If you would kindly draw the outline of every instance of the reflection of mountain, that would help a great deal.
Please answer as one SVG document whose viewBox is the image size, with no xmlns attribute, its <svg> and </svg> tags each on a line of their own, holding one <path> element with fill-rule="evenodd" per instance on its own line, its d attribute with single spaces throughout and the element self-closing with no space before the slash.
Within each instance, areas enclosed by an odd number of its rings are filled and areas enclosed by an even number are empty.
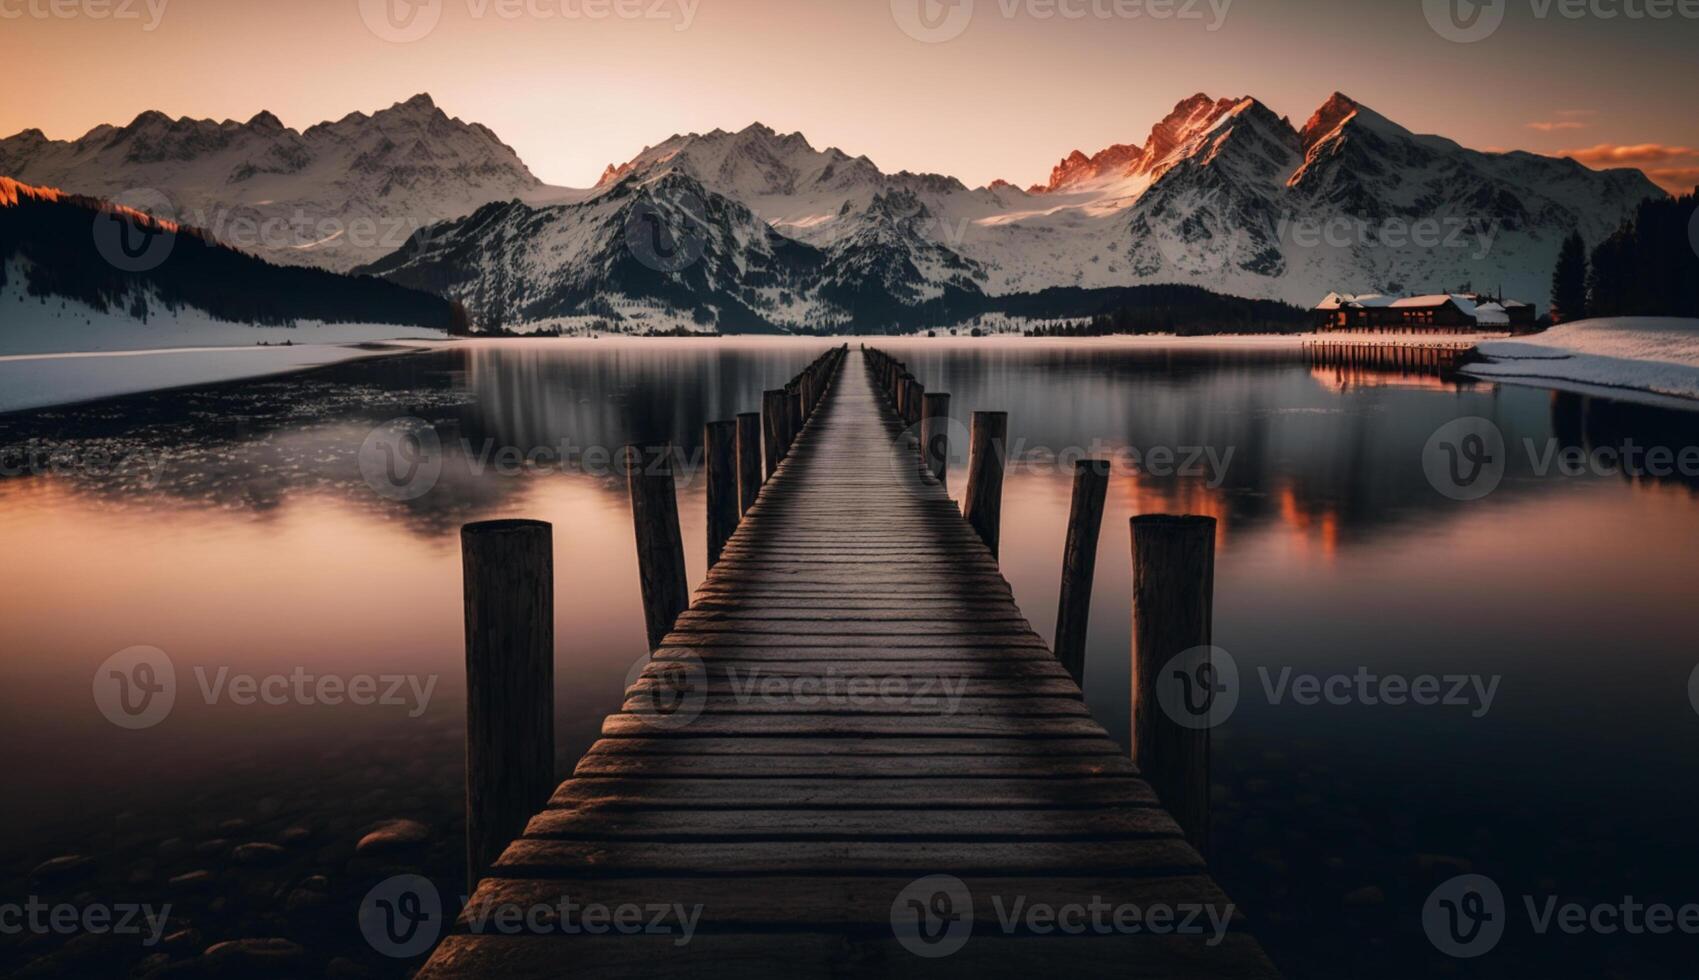
<svg viewBox="0 0 1699 980">
<path fill-rule="evenodd" d="M 1535 389 L 1470 385 L 1433 388 L 1428 379 L 1357 371 L 1348 385 L 1315 374 L 1302 353 L 1290 348 L 1195 348 L 987 347 L 949 353 L 918 345 L 897 351 L 931 389 L 951 391 L 953 410 L 961 417 L 974 410 L 1009 410 L 1012 451 L 1036 459 L 1070 447 L 1106 454 L 1165 447 L 1185 453 L 1195 446 L 1230 460 L 1218 486 L 1210 487 L 1211 474 L 1159 475 L 1123 464 L 1115 470 L 1139 510 L 1208 513 L 1221 519 L 1224 536 L 1279 523 L 1343 546 L 1382 530 L 1453 515 L 1459 505 L 1435 491 L 1424 476 L 1421 452 L 1435 429 L 1454 418 L 1478 414 L 1497 423 L 1512 450 L 1505 480 L 1483 507 L 1550 490 L 1557 478 L 1540 476 L 1529 459 L 1524 440 L 1579 439 L 1553 414 L 1573 396 L 1552 396 Z M 1677 447 L 1691 443 L 1692 414 L 1593 401 L 1588 438 L 1619 443 L 1625 438 Z"/>
<path fill-rule="evenodd" d="M 605 465 L 613 450 L 629 441 L 672 440 L 695 459 L 704 422 L 758 407 L 760 390 L 782 384 L 816 351 L 796 342 L 609 341 L 572 345 L 541 343 L 470 344 L 443 351 L 343 365 L 283 379 L 129 398 L 120 403 L 0 418 L 0 459 L 10 469 L 22 458 L 48 459 L 74 488 L 119 503 L 175 503 L 265 513 L 305 495 L 330 496 L 433 535 L 512 506 L 554 479 L 590 480 L 617 499 L 620 485 Z M 992 408 L 1010 412 L 1013 465 L 1059 480 L 1046 454 L 1073 447 L 1122 459 L 1125 450 L 1206 448 L 1227 465 L 1219 474 L 1200 456 L 1198 473 L 1165 475 L 1118 465 L 1117 492 L 1139 509 L 1212 513 L 1223 522 L 1224 543 L 1264 527 L 1285 526 L 1326 547 L 1348 547 L 1386 531 L 1458 516 L 1461 507 L 1497 507 L 1583 479 L 1538 474 L 1524 444 L 1682 446 L 1692 443 L 1693 415 L 1519 387 L 1473 386 L 1444 392 L 1401 382 L 1340 388 L 1316 377 L 1301 353 L 1291 348 L 1183 348 L 991 343 L 981 346 L 899 345 L 894 349 L 933 390 L 951 392 L 955 416 Z M 1421 450 L 1439 425 L 1466 414 L 1492 419 L 1512 451 L 1504 483 L 1486 501 L 1464 506 L 1440 496 L 1423 476 Z M 404 503 L 381 498 L 360 475 L 358 449 L 373 428 L 406 416 L 430 421 L 443 447 L 442 475 L 430 493 Z M 957 443 L 952 468 L 963 472 L 965 447 Z"/>
<path fill-rule="evenodd" d="M 667 439 L 682 447 L 688 458 L 699 451 L 704 421 L 758 408 L 762 388 L 780 386 L 815 354 L 805 345 L 742 349 L 723 357 L 704 356 L 701 347 L 655 340 L 636 347 L 575 349 L 518 343 L 462 348 L 342 365 L 287 378 L 135 396 L 117 402 L 0 417 L 0 474 L 53 474 L 80 491 L 120 504 L 158 505 L 163 501 L 266 514 L 298 495 L 330 495 L 387 517 L 398 516 L 428 535 L 438 535 L 463 522 L 491 515 L 534 489 L 537 480 L 584 477 L 618 491 L 606 461 L 612 450 L 632 440 Z M 420 418 L 432 424 L 441 446 L 441 474 L 429 492 L 408 502 L 384 499 L 365 481 L 358 452 L 370 432 L 399 418 Z"/>
</svg>

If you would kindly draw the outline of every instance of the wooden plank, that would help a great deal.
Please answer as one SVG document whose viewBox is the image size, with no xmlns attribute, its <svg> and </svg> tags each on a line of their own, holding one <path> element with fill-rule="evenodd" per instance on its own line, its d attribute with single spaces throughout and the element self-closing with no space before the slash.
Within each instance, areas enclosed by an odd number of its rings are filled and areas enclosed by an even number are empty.
<svg viewBox="0 0 1699 980">
<path fill-rule="evenodd" d="M 960 978 L 976 980 L 1000 976 L 1027 977 L 1054 975 L 1060 968 L 1078 976 L 1147 980 L 1178 977 L 1229 980 L 1268 980 L 1279 976 L 1250 936 L 1231 935 L 1214 947 L 1200 937 L 1120 935 L 1083 941 L 1077 937 L 980 936 L 945 958 L 920 958 L 893 938 L 851 938 L 828 932 L 704 934 L 682 943 L 672 934 L 627 936 L 449 936 L 416 978 L 427 980 L 455 977 L 502 977 L 517 980 L 553 980 L 565 975 L 620 979 L 683 975 L 702 980 L 748 980 L 752 977 L 780 977 L 804 980 L 865 976 L 907 980 L 911 978 Z"/>
<path fill-rule="evenodd" d="M 1077 683 L 1021 614 L 987 544 L 937 482 L 891 460 L 902 427 L 872 383 L 877 357 L 845 369 L 836 355 L 777 395 L 813 407 L 686 610 L 677 617 L 589 751 L 500 857 L 461 919 L 418 976 L 760 977 L 1081 975 L 1260 978 L 1276 975 L 1191 844 L 1122 749 L 1090 718 Z M 893 924 L 903 890 L 921 876 L 956 875 L 971 892 L 972 941 L 945 959 L 920 958 L 898 941 Z M 1206 935 L 1118 934 L 1065 938 L 1006 910 L 1015 906 L 1188 906 L 1219 924 Z M 559 912 L 568 897 L 581 905 L 699 907 L 690 936 L 570 934 Z M 529 910 L 531 923 L 511 935 L 493 931 L 485 914 L 504 907 Z M 889 381 L 912 376 L 891 364 Z"/>
<path fill-rule="evenodd" d="M 847 688 L 814 692 L 805 690 L 776 693 L 697 691 L 685 696 L 666 686 L 640 689 L 630 694 L 622 707 L 625 712 L 640 715 L 674 715 L 681 698 L 687 698 L 688 710 L 700 712 L 702 717 L 743 715 L 902 716 L 978 715 L 1026 718 L 1090 717 L 1080 697 L 1038 697 L 1028 694 L 1000 697 L 972 697 L 935 693 L 916 693 L 914 689 L 894 685 L 884 689 L 870 683 L 864 692 Z"/>
<path fill-rule="evenodd" d="M 560 784 L 550 805 L 565 806 L 599 805 L 608 808 L 686 807 L 696 809 L 773 807 L 798 808 L 814 806 L 842 809 L 858 806 L 931 808 L 936 806 L 973 807 L 998 810 L 1034 806 L 1050 807 L 1155 804 L 1156 796 L 1142 780 L 1130 778 L 1102 778 L 1100 774 L 1062 776 L 1049 771 L 1036 777 L 971 778 L 956 775 L 911 777 L 879 776 L 851 779 L 827 777 L 767 778 L 657 777 L 623 776 L 606 778 L 579 776 Z"/>
<path fill-rule="evenodd" d="M 812 778 L 979 777 L 1054 778 L 1119 776 L 1136 779 L 1137 772 L 1132 762 L 1118 757 L 1080 756 L 1054 758 L 1043 754 L 975 755 L 917 757 L 862 757 L 835 755 L 806 755 L 762 757 L 713 755 L 610 755 L 604 753 L 584 756 L 573 770 L 576 777 L 661 778 Z"/>
<path fill-rule="evenodd" d="M 997 715 L 924 715 L 904 716 L 861 715 L 730 715 L 702 714 L 675 728 L 676 717 L 659 718 L 637 713 L 624 712 L 605 717 L 601 733 L 606 736 L 632 735 L 647 736 L 677 732 L 679 727 L 687 728 L 689 736 L 719 735 L 896 736 L 922 736 L 1068 738 L 1091 737 L 1102 733 L 1101 727 L 1087 717 L 1008 717 Z"/>
<path fill-rule="evenodd" d="M 1201 857 L 1181 837 L 1104 842 L 1073 841 L 974 842 L 825 840 L 696 842 L 515 840 L 503 853 L 490 873 L 503 877 L 571 877 L 584 874 L 676 874 L 681 867 L 699 874 L 789 875 L 825 875 L 932 874 L 942 867 L 955 875 L 1169 875 L 1202 869 Z"/>
<path fill-rule="evenodd" d="M 982 811 L 943 809 L 778 810 L 650 811 L 627 813 L 612 821 L 600 808 L 547 808 L 529 820 L 523 835 L 529 838 L 559 840 L 638 840 L 673 841 L 757 840 L 958 841 L 962 842 L 1052 840 L 1127 840 L 1182 836 L 1178 823 L 1155 807 L 1111 807 L 1091 809 L 1012 810 L 988 821 Z"/>
<path fill-rule="evenodd" d="M 909 738 L 849 738 L 819 739 L 752 736 L 743 738 L 716 738 L 700 737 L 684 739 L 607 738 L 597 740 L 584 755 L 614 754 L 777 756 L 956 755 L 1008 755 L 1033 754 L 1053 758 L 1073 756 L 1105 756 L 1123 758 L 1126 753 L 1118 744 L 1106 738 L 1087 738 L 1066 740 Z"/>
<path fill-rule="evenodd" d="M 689 878 L 491 879 L 479 886 L 455 926 L 461 933 L 499 906 L 554 906 L 542 911 L 537 921 L 546 929 L 559 924 L 562 895 L 609 905 L 648 905 L 663 896 L 669 902 L 703 907 L 697 931 L 720 932 L 737 929 L 826 926 L 876 933 L 891 928 L 891 905 L 908 880 L 882 877 L 850 876 L 835 878 L 765 877 L 737 878 Z M 1213 921 L 1205 911 L 1193 920 L 1199 929 L 1221 922 L 1231 929 L 1244 927 L 1245 918 L 1212 880 L 1202 874 L 1147 877 L 1063 877 L 1040 879 L 1005 877 L 968 877 L 961 882 L 973 900 L 970 910 L 976 933 L 1000 931 L 1007 916 L 999 917 L 999 908 L 1035 905 L 1179 906 L 1215 911 Z M 1030 934 L 1030 922 L 1017 916 L 1017 929 Z"/>
</svg>

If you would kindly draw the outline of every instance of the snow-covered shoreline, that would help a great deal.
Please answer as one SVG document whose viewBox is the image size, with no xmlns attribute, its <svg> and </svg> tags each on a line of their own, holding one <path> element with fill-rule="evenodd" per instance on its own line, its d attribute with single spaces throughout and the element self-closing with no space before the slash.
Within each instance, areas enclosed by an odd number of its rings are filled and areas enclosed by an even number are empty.
<svg viewBox="0 0 1699 980">
<path fill-rule="evenodd" d="M 286 346 L 214 347 L 0 356 L 0 413 L 58 407 L 146 392 L 274 376 L 339 363 L 430 349 L 429 345 L 417 343 L 342 346 L 313 344 Z"/>
<path fill-rule="evenodd" d="M 1485 359 L 1464 367 L 1465 374 L 1487 380 L 1555 388 L 1692 409 L 1699 408 L 1699 319 L 1634 317 L 1593 319 L 1563 324 L 1526 339 L 1494 341 L 1479 344 L 1478 351 Z"/>
</svg>

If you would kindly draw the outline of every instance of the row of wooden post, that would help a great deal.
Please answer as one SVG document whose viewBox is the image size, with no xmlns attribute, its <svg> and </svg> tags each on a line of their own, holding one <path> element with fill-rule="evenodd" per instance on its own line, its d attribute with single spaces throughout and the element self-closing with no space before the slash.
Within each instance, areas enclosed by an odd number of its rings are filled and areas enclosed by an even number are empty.
<svg viewBox="0 0 1699 980">
<path fill-rule="evenodd" d="M 1183 725 L 1163 711 L 1157 695 L 1159 685 L 1180 683 L 1178 676 L 1164 676 L 1163 670 L 1178 654 L 1211 645 L 1215 518 L 1191 516 L 1143 515 L 1131 518 L 1133 573 L 1133 753 L 1140 770 L 1200 852 L 1208 847 L 1210 762 L 1208 726 Z M 1083 688 L 1087 631 L 1098 545 L 1110 474 L 1109 460 L 1090 458 L 1075 463 L 1053 651 L 1060 662 Z M 863 349 L 875 386 L 907 425 L 920 424 L 920 454 L 928 471 L 943 484 L 948 453 L 948 395 L 928 393 L 901 361 L 877 349 Z M 968 474 L 962 512 L 996 558 L 1000 533 L 1001 500 L 1007 436 L 1006 412 L 972 412 Z M 1193 667 L 1208 657 L 1188 659 Z"/>
<path fill-rule="evenodd" d="M 521 835 L 529 818 L 545 805 L 554 788 L 554 611 L 552 525 L 542 521 L 504 520 L 467 524 L 462 529 L 467 693 L 467 887 L 475 886 L 509 842 Z M 784 388 L 764 393 L 761 413 L 741 413 L 733 420 L 707 422 L 705 434 L 709 558 L 715 564 L 744 514 L 754 505 L 764 480 L 771 478 L 827 392 L 847 345 L 823 353 Z M 653 651 L 690 603 L 674 478 L 675 449 L 664 445 L 625 447 L 619 459 L 629 482 L 647 639 Z"/>
<path fill-rule="evenodd" d="M 1315 366 L 1378 368 L 1425 374 L 1439 374 L 1456 369 L 1472 345 L 1465 343 L 1434 342 L 1410 344 L 1396 343 L 1388 344 L 1336 341 L 1306 341 L 1302 347 L 1310 362 Z"/>
</svg>

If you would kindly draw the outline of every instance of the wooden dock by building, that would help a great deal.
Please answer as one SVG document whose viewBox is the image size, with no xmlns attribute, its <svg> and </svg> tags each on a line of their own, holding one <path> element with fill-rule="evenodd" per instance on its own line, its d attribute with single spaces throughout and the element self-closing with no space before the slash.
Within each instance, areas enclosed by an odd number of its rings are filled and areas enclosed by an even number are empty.
<svg viewBox="0 0 1699 980">
<path fill-rule="evenodd" d="M 594 745 L 478 885 L 462 918 L 425 965 L 420 977 L 836 977 L 847 976 L 1268 977 L 1277 975 L 1199 855 L 1117 743 L 1088 715 L 1079 686 L 1021 614 L 990 550 L 904 436 L 910 421 L 899 419 L 862 356 L 836 358 L 806 420 L 700 586 Z M 556 928 L 563 898 L 578 907 L 701 909 L 692 933 Z M 502 907 L 546 911 L 511 934 L 477 919 Z"/>
</svg>

